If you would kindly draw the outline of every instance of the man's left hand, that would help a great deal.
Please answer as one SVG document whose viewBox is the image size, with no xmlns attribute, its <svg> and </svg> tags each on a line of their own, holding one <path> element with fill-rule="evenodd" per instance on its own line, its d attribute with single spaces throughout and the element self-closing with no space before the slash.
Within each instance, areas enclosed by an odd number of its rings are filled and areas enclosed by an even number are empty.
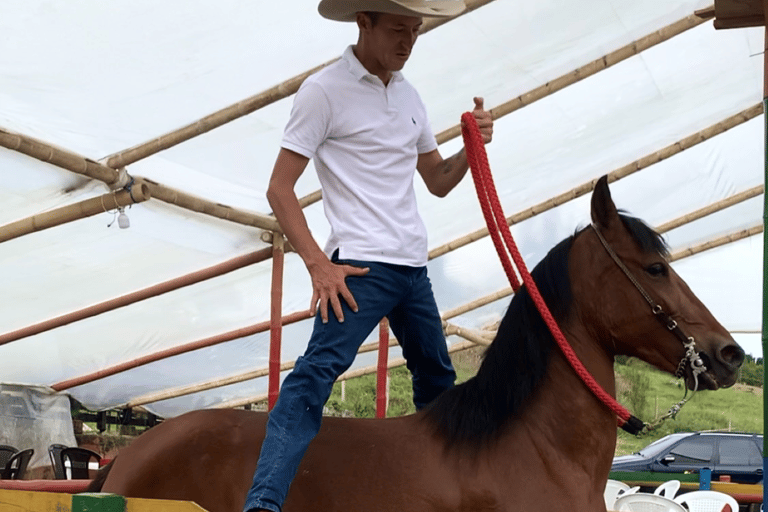
<svg viewBox="0 0 768 512">
<path fill-rule="evenodd" d="M 491 113 L 483 108 L 484 100 L 482 97 L 474 97 L 475 108 L 472 112 L 473 116 L 476 120 L 485 143 L 491 143 L 493 131 L 493 119 Z"/>
</svg>

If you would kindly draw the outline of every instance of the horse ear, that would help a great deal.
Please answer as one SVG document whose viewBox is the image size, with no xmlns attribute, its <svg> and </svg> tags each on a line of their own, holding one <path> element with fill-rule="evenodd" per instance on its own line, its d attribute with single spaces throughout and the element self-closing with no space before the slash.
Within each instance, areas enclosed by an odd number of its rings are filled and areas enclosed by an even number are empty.
<svg viewBox="0 0 768 512">
<path fill-rule="evenodd" d="M 604 174 L 596 183 L 591 202 L 591 215 L 593 223 L 599 227 L 608 229 L 614 221 L 619 220 L 618 212 L 612 199 L 608 185 L 608 176 Z"/>
</svg>

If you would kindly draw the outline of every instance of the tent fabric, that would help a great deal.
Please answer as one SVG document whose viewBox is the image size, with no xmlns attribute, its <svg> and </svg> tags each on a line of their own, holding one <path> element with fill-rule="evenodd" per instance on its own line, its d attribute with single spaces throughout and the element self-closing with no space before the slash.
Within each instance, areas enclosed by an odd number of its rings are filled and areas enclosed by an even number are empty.
<svg viewBox="0 0 768 512">
<path fill-rule="evenodd" d="M 97 161 L 188 124 L 339 56 L 357 38 L 355 25 L 326 21 L 317 14 L 315 0 L 250 1 L 118 2 L 28 0 L 4 6 L 0 30 L 0 129 L 30 136 Z M 506 215 L 523 211 L 657 151 L 761 103 L 763 34 L 761 29 L 715 31 L 710 20 L 495 121 L 494 140 L 486 149 Z M 473 109 L 472 96 L 484 96 L 486 109 L 502 104 L 709 6 L 705 1 L 574 0 L 566 3 L 495 0 L 421 36 L 403 72 L 422 95 L 436 134 L 458 124 L 461 113 Z M 0 332 L 10 332 L 161 283 L 266 247 L 259 229 L 203 215 L 153 199 L 126 209 L 131 228 L 119 230 L 112 211 L 0 243 Z M 269 319 L 271 259 L 243 269 L 0 346 L 1 382 L 48 385 Z M 289 96 L 228 124 L 127 166 L 127 172 L 208 200 L 252 213 L 270 214 L 264 193 L 292 102 Z M 761 115 L 612 184 L 616 205 L 656 226 L 763 183 L 763 121 Z M 268 365 L 269 333 L 262 333 L 159 361 L 67 390 L 90 409 L 117 407 L 146 394 L 246 372 Z M 762 233 L 748 238 L 677 261 L 673 266 L 753 356 L 760 357 Z M 0 225 L 106 193 L 106 185 L 1 147 Z M 488 237 L 431 260 L 428 266 L 440 309 L 445 311 L 499 290 L 506 279 Z M 434 249 L 484 226 L 469 177 L 444 199 L 432 197 L 417 177 L 417 198 Z M 589 222 L 588 196 L 583 196 L 513 226 L 512 231 L 530 268 L 557 242 Z M 762 223 L 762 195 L 666 233 L 673 252 Z M 145 405 L 151 412 L 164 416 L 266 393 L 266 377 Z M 311 296 L 309 277 L 299 257 L 286 254 L 283 313 L 306 310 Z M 305 349 L 312 322 L 303 321 L 284 328 L 282 360 L 294 360 Z M 508 298 L 452 319 L 458 326 L 479 329 L 502 317 Z M 322 246 L 329 231 L 319 202 L 304 210 L 311 230 Z M 296 184 L 299 197 L 320 189 L 312 167 Z M 461 139 L 452 139 L 439 147 L 445 157 L 461 148 Z M 365 354 L 356 361 L 357 367 L 374 364 L 375 354 Z"/>
<path fill-rule="evenodd" d="M 13 446 L 19 450 L 34 449 L 34 453 L 29 463 L 29 468 L 50 465 L 48 447 L 53 444 L 62 444 L 66 446 L 77 446 L 72 419 L 69 399 L 61 394 L 52 393 L 49 388 L 40 386 L 25 386 L 0 384 L 0 444 Z"/>
</svg>

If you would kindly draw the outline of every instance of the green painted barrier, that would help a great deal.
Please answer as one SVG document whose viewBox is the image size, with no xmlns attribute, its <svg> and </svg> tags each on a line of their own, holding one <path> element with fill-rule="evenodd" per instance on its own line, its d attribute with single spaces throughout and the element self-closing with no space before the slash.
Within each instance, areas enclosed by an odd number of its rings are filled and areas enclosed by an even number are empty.
<svg viewBox="0 0 768 512">
<path fill-rule="evenodd" d="M 126 508 L 126 501 L 124 497 L 115 494 L 97 493 L 84 493 L 72 496 L 72 505 L 71 512 L 125 512 Z"/>
</svg>

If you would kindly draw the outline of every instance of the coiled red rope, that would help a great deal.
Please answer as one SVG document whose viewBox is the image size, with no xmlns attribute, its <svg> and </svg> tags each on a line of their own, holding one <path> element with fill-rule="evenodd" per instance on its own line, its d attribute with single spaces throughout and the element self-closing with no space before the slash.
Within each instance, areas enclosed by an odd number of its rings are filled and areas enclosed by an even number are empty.
<svg viewBox="0 0 768 512">
<path fill-rule="evenodd" d="M 595 396 L 605 404 L 617 415 L 619 427 L 636 434 L 642 426 L 642 422 L 633 416 L 597 383 L 581 362 L 564 336 L 540 294 L 527 268 L 512 236 L 496 191 L 485 149 L 485 145 L 476 120 L 469 111 L 462 115 L 462 132 L 468 161 L 484 217 L 503 267 L 515 292 L 521 287 L 509 258 L 510 254 L 533 301 L 565 357 L 573 369 Z M 506 247 L 502 243 L 502 236 Z"/>
</svg>

